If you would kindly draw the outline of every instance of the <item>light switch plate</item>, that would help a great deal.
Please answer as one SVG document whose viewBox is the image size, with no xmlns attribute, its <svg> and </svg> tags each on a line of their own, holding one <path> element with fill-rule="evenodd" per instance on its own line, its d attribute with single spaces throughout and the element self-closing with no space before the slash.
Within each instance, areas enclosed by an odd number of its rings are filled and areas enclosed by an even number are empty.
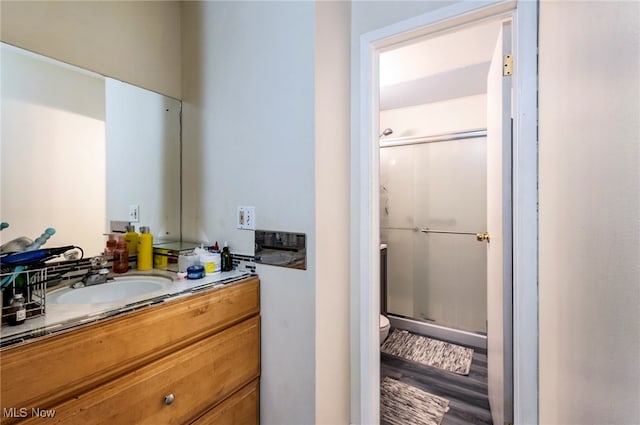
<svg viewBox="0 0 640 425">
<path fill-rule="evenodd" d="M 131 204 L 130 206 L 129 204 L 129 222 L 134 223 L 138 223 L 140 218 L 139 217 L 139 205 L 135 204 Z"/>
<path fill-rule="evenodd" d="M 255 230 L 255 207 L 251 206 L 238 206 L 237 211 L 237 229 Z"/>
</svg>

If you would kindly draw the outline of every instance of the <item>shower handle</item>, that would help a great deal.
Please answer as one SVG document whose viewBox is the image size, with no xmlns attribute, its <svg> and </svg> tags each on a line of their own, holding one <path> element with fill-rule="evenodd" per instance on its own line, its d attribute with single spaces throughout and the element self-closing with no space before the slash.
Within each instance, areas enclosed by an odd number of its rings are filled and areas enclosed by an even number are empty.
<svg viewBox="0 0 640 425">
<path fill-rule="evenodd" d="M 476 235 L 477 241 L 481 242 L 486 241 L 488 244 L 490 241 L 490 237 L 489 233 L 485 232 L 483 233 L 477 233 Z"/>
</svg>

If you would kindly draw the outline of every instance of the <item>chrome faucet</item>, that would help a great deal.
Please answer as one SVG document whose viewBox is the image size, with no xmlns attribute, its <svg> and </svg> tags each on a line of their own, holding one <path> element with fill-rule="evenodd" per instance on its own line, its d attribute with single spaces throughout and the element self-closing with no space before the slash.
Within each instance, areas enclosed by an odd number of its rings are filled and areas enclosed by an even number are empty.
<svg viewBox="0 0 640 425">
<path fill-rule="evenodd" d="M 75 289 L 83 287 L 90 286 L 107 282 L 109 280 L 108 275 L 110 270 L 106 268 L 107 260 L 102 256 L 98 256 L 91 259 L 91 267 L 83 278 L 79 281 L 70 286 Z"/>
</svg>

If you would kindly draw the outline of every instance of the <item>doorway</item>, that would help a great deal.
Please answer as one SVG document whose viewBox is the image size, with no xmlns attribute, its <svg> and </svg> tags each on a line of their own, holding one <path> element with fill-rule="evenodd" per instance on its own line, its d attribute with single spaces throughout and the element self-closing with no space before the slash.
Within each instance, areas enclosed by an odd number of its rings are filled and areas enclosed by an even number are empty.
<svg viewBox="0 0 640 425">
<path fill-rule="evenodd" d="M 511 19 L 506 18 L 479 24 L 470 24 L 381 53 L 379 58 L 380 76 L 380 219 L 380 242 L 387 246 L 387 296 L 381 304 L 395 329 L 406 330 L 438 340 L 475 346 L 492 354 L 475 362 L 488 363 L 488 372 L 478 377 L 488 386 L 493 421 L 497 423 L 512 423 L 511 268 L 511 194 L 510 128 L 503 134 L 504 127 L 511 122 L 511 73 L 503 71 L 503 58 L 511 54 Z M 440 394 L 454 396 L 458 405 L 473 401 L 454 391 Z M 476 396 L 486 402 L 487 393 Z M 385 406 L 392 402 L 386 397 Z"/>
<path fill-rule="evenodd" d="M 380 166 L 380 242 L 387 245 L 387 278 L 386 299 L 381 300 L 381 312 L 390 316 L 393 326 L 486 349 L 487 293 L 486 259 L 487 243 L 483 236 L 487 231 L 487 145 L 487 76 L 500 26 L 499 20 L 458 28 L 446 34 L 420 40 L 380 54 Z"/>
<path fill-rule="evenodd" d="M 379 213 L 378 146 L 379 124 L 377 116 L 379 97 L 376 89 L 378 76 L 377 57 L 381 52 L 419 37 L 449 30 L 457 26 L 487 19 L 510 18 L 514 24 L 514 66 L 517 70 L 513 78 L 514 117 L 513 125 L 514 137 L 512 161 L 513 177 L 513 265 L 513 296 L 514 352 L 514 421 L 519 422 L 537 422 L 537 375 L 532 365 L 537 364 L 537 319 L 536 300 L 537 260 L 536 123 L 536 61 L 537 5 L 524 3 L 517 4 L 509 2 L 490 5 L 459 4 L 366 34 L 361 38 L 359 99 L 361 107 L 354 145 L 355 161 L 360 172 L 354 174 L 354 199 L 358 205 L 353 220 L 358 232 L 356 255 L 352 260 L 353 275 L 357 277 L 353 310 L 359 312 L 359 319 L 352 324 L 352 330 L 358 337 L 354 350 L 358 352 L 354 377 L 355 399 L 353 405 L 355 422 L 374 423 L 379 421 L 379 348 L 378 334 L 380 305 L 379 292 Z"/>
</svg>

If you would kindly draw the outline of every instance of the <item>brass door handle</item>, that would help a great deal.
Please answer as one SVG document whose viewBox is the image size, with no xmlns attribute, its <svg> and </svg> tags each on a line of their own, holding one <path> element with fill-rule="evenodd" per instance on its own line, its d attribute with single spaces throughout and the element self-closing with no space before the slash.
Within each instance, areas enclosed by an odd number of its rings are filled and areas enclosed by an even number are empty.
<svg viewBox="0 0 640 425">
<path fill-rule="evenodd" d="M 477 233 L 476 236 L 477 240 L 481 242 L 485 240 L 488 244 L 490 241 L 490 237 L 489 233 L 485 232 L 483 233 Z"/>
</svg>

